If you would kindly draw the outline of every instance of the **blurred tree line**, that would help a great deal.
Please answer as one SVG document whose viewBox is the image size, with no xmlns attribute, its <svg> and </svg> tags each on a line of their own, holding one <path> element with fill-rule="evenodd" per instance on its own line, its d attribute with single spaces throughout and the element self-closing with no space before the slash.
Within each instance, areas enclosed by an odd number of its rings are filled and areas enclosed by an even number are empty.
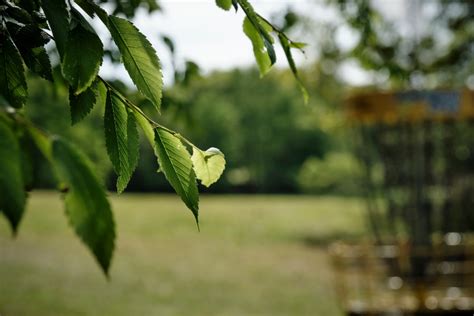
<svg viewBox="0 0 474 316">
<path fill-rule="evenodd" d="M 388 2 L 381 0 L 327 0 L 327 4 L 334 10 L 335 14 L 333 18 L 317 26 L 319 29 L 317 42 L 320 49 L 320 59 L 338 68 L 352 62 L 356 64 L 371 76 L 373 87 L 385 89 L 424 89 L 474 87 L 474 2 L 470 0 L 401 0 Z M 351 34 L 351 44 L 340 45 L 336 40 L 342 33 Z"/>
</svg>

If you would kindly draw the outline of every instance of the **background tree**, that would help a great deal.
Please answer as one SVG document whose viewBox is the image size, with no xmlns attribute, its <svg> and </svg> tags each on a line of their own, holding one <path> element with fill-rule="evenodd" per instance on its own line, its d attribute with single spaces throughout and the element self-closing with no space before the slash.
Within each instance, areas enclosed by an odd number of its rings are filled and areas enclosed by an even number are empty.
<svg viewBox="0 0 474 316">
<path fill-rule="evenodd" d="M 469 0 L 447 1 L 443 0 L 427 1 L 399 1 L 388 4 L 383 1 L 328 0 L 328 4 L 333 8 L 335 16 L 328 21 L 320 23 L 318 47 L 320 48 L 321 60 L 329 62 L 331 71 L 335 71 L 353 61 L 370 74 L 374 85 L 384 88 L 412 88 L 461 87 L 473 81 L 474 59 L 474 4 Z M 333 40 L 342 32 L 350 34 L 354 44 L 344 43 L 344 49 Z M 396 5 L 403 14 L 398 15 L 391 11 L 391 5 Z"/>
</svg>

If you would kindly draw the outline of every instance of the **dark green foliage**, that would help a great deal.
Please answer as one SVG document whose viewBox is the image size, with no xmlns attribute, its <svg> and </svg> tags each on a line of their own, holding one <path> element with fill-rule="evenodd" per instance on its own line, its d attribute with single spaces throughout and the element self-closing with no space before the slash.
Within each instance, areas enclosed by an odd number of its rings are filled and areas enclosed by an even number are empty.
<svg viewBox="0 0 474 316">
<path fill-rule="evenodd" d="M 2 212 L 9 221 L 14 233 L 16 232 L 24 211 L 26 197 L 23 178 L 21 162 L 22 162 L 21 153 L 18 142 L 11 128 L 0 118 L 0 204 L 0 212 Z"/>
<path fill-rule="evenodd" d="M 114 15 L 119 14 L 123 14 L 129 18 L 133 17 L 137 9 L 142 8 L 146 8 L 150 12 L 160 11 L 161 7 L 158 0 L 100 0 L 99 3 L 106 3 L 112 6 Z M 87 1 L 93 1 L 91 0 L 85 0 Z"/>
<path fill-rule="evenodd" d="M 8 6 L 5 11 L 6 15 L 21 23 L 28 24 L 33 22 L 33 19 L 31 15 L 27 11 L 20 7 L 16 6 Z"/>
<path fill-rule="evenodd" d="M 47 33 L 43 31 L 40 27 L 34 24 L 28 24 L 23 26 L 19 27 L 13 36 L 15 43 L 19 48 L 20 50 L 24 48 L 31 48 L 40 47 L 48 43 L 50 39 Z"/>
<path fill-rule="evenodd" d="M 107 150 L 111 161 L 118 176 L 117 185 L 117 190 L 119 194 L 125 189 L 135 169 L 138 162 L 139 138 L 135 118 L 132 112 L 127 110 L 126 103 L 116 94 L 109 91 L 107 98 L 104 117 L 104 125 Z"/>
<path fill-rule="evenodd" d="M 68 35 L 68 41 L 62 62 L 62 71 L 65 78 L 69 83 L 73 93 L 75 94 L 79 94 L 85 91 L 95 79 L 97 75 L 102 62 L 103 50 L 102 42 L 94 32 L 85 27 L 81 23 L 77 23 L 76 26 L 71 29 Z"/>
<path fill-rule="evenodd" d="M 103 23 L 107 25 L 108 23 L 108 15 L 106 11 L 96 4 L 91 0 L 75 0 L 75 2 L 91 17 L 95 17 L 93 16 L 97 15 Z"/>
<path fill-rule="evenodd" d="M 27 67 L 33 72 L 48 80 L 52 81 L 52 72 L 49 57 L 44 47 L 44 45 L 48 43 L 50 38 L 37 24 L 29 24 L 22 26 L 19 24 L 12 22 L 7 23 L 7 28 Z"/>
<path fill-rule="evenodd" d="M 71 123 L 74 125 L 80 121 L 89 114 L 93 107 L 96 101 L 96 87 L 92 86 L 80 94 L 76 95 L 71 87 L 69 90 L 69 99 L 71 114 Z"/>
<path fill-rule="evenodd" d="M 70 223 L 78 235 L 89 248 L 95 256 L 103 270 L 107 275 L 114 247 L 115 229 L 110 205 L 106 197 L 104 189 L 95 175 L 86 157 L 84 156 L 68 143 L 61 139 L 55 139 L 52 144 L 52 154 L 54 166 L 65 192 L 65 198 L 66 213 Z"/>
<path fill-rule="evenodd" d="M 23 59 L 28 68 L 33 72 L 50 81 L 53 81 L 51 66 L 50 62 L 49 57 L 44 47 L 37 47 L 29 49 L 21 49 L 20 51 Z"/>
<path fill-rule="evenodd" d="M 67 45 L 68 41 L 69 23 L 69 11 L 66 4 L 65 0 L 42 0 L 42 7 L 49 23 L 52 32 L 54 36 L 57 49 L 61 57 L 63 57 L 66 50 Z"/>
<path fill-rule="evenodd" d="M 9 104 L 10 105 L 16 108 L 21 108 L 27 100 L 27 88 L 25 79 L 23 63 L 20 54 L 12 41 L 5 32 L 0 29 L 0 92 Z"/>
<path fill-rule="evenodd" d="M 29 192 L 33 188 L 35 180 L 35 169 L 37 157 L 39 154 L 32 139 L 30 134 L 25 130 L 18 130 L 17 133 L 18 141 L 20 149 L 21 162 L 21 167 L 24 187 L 25 191 Z"/>
</svg>

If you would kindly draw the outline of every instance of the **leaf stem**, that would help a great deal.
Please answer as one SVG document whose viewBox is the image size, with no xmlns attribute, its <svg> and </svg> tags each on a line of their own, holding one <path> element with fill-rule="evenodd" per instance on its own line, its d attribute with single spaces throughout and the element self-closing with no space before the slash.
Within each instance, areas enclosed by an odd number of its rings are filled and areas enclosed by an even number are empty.
<svg viewBox="0 0 474 316">
<path fill-rule="evenodd" d="M 244 12 L 247 17 L 252 21 L 253 21 L 252 16 L 251 18 L 252 13 L 254 14 L 261 20 L 265 23 L 272 28 L 272 31 L 284 37 L 288 42 L 294 44 L 292 43 L 296 43 L 288 37 L 284 31 L 277 27 L 265 18 L 258 13 L 254 11 L 252 6 L 245 0 L 237 0 L 238 3 Z M 260 29 L 260 25 L 255 25 L 256 29 Z M 261 34 L 265 37 L 265 33 Z M 302 49 L 300 50 L 304 52 Z"/>
<path fill-rule="evenodd" d="M 157 128 L 164 130 L 169 133 L 180 139 L 180 140 L 184 142 L 188 145 L 193 148 L 200 149 L 186 138 L 179 133 L 164 126 L 158 123 L 144 113 L 142 109 L 136 105 L 123 95 L 115 88 L 109 83 L 101 77 L 97 75 L 97 78 L 103 82 L 106 86 L 107 90 L 111 91 L 115 94 L 131 109 L 142 116 L 146 120 L 151 124 L 154 129 Z"/>
</svg>

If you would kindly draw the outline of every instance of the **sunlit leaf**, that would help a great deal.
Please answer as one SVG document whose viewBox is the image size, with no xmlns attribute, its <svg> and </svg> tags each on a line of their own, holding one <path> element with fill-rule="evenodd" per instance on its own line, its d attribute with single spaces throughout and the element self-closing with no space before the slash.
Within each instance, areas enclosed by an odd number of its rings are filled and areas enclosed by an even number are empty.
<svg viewBox="0 0 474 316">
<path fill-rule="evenodd" d="M 290 42 L 290 47 L 293 48 L 299 49 L 299 50 L 303 52 L 303 49 L 308 46 L 308 44 L 303 42 L 292 42 L 294 41 Z"/>
<path fill-rule="evenodd" d="M 216 0 L 216 5 L 222 9 L 228 11 L 232 6 L 232 0 Z"/>
<path fill-rule="evenodd" d="M 224 155 L 219 149 L 215 148 L 210 148 L 205 151 L 203 151 L 197 148 L 193 147 L 193 153 L 191 157 L 196 175 L 196 176 L 201 182 L 204 186 L 208 187 L 219 179 L 223 172 L 226 164 Z"/>
<path fill-rule="evenodd" d="M 113 16 L 109 16 L 109 29 L 114 41 L 118 47 L 121 54 L 123 62 L 132 80 L 137 87 L 155 106 L 158 111 L 160 110 L 162 91 L 162 76 L 160 62 L 153 47 L 143 34 L 130 22 L 124 19 Z"/>
<path fill-rule="evenodd" d="M 156 153 L 158 157 L 158 162 L 168 181 L 187 206 L 192 212 L 198 224 L 199 198 L 195 173 L 193 169 L 193 165 L 190 154 L 178 138 L 169 132 L 160 128 L 155 128 L 155 135 Z"/>
<path fill-rule="evenodd" d="M 135 111 L 133 113 L 138 124 L 142 130 L 144 135 L 152 147 L 153 148 L 155 148 L 155 136 L 153 127 L 150 123 L 144 116 L 139 113 Z"/>
<path fill-rule="evenodd" d="M 246 35 L 251 41 L 253 48 L 254 55 L 261 75 L 265 75 L 270 69 L 272 65 L 271 59 L 267 52 L 263 38 L 260 35 L 257 30 L 253 25 L 248 18 L 244 18 L 243 30 Z"/>
</svg>

